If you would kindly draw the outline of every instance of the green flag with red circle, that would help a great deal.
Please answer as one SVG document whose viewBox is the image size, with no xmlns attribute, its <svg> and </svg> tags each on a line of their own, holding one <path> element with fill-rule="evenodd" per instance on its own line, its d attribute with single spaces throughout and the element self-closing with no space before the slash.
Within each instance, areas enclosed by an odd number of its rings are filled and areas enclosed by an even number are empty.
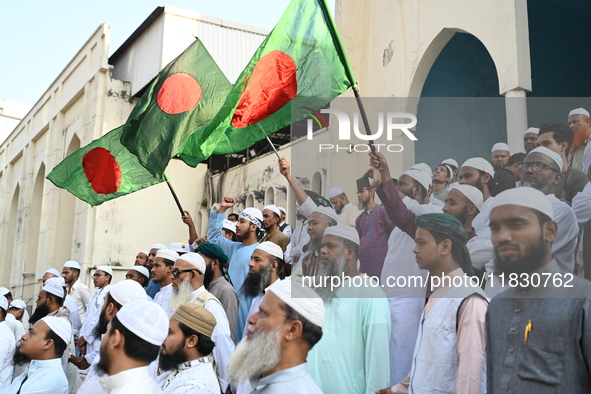
<svg viewBox="0 0 591 394">
<path fill-rule="evenodd" d="M 206 126 L 216 115 L 227 96 L 232 86 L 200 40 L 196 39 L 184 52 L 164 68 L 141 98 L 131 113 L 121 134 L 121 142 L 132 153 L 138 157 L 139 162 L 155 176 L 162 176 L 169 161 L 176 155 L 181 144 L 194 132 Z"/>
<path fill-rule="evenodd" d="M 297 115 L 292 116 L 292 99 L 297 97 L 299 106 L 320 109 L 355 83 L 339 37 L 324 0 L 292 0 L 285 12 L 275 27 L 262 43 L 236 82 L 218 113 L 209 125 L 191 135 L 180 148 L 178 156 L 189 165 L 195 166 L 213 154 L 235 153 L 245 149 L 280 129 L 305 118 L 309 112 L 293 111 Z"/>
</svg>

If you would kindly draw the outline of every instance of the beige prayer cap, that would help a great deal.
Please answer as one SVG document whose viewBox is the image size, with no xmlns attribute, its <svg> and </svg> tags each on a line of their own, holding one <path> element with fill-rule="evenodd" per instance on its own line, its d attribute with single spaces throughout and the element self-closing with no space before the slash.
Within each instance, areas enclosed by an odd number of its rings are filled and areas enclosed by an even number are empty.
<svg viewBox="0 0 591 394">
<path fill-rule="evenodd" d="M 176 311 L 173 315 L 172 318 L 194 330 L 199 333 L 211 338 L 214 329 L 216 325 L 216 320 L 212 313 L 200 305 L 192 303 L 183 303 Z"/>
</svg>

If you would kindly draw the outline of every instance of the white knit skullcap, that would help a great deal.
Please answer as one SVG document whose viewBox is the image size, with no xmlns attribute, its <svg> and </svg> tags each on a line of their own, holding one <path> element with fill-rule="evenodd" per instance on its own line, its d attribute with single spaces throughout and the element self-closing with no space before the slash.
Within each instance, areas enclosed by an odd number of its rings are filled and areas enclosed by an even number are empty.
<svg viewBox="0 0 591 394">
<path fill-rule="evenodd" d="M 7 298 L 2 295 L 0 295 L 0 308 L 4 309 L 6 312 L 8 309 L 8 302 Z"/>
<path fill-rule="evenodd" d="M 286 208 L 280 206 L 276 207 L 283 213 L 287 214 Z"/>
<path fill-rule="evenodd" d="M 61 276 L 60 272 L 56 269 L 54 268 L 50 268 L 44 273 L 50 273 L 54 275 L 59 277 L 60 276 Z"/>
<path fill-rule="evenodd" d="M 455 167 L 457 169 L 459 168 L 458 165 L 457 161 L 452 158 L 447 159 L 443 160 L 441 164 L 447 165 L 451 165 Z"/>
<path fill-rule="evenodd" d="M 139 299 L 128 302 L 117 312 L 116 316 L 119 321 L 124 326 L 130 331 L 140 338 L 147 342 L 160 347 L 168 335 L 169 325 L 169 320 L 164 310 L 159 304 L 146 300 L 144 296 L 144 299 Z"/>
<path fill-rule="evenodd" d="M 257 226 L 257 227 L 262 228 L 263 224 L 263 217 L 262 213 L 259 209 L 250 207 L 244 209 L 239 216 L 246 219 Z"/>
<path fill-rule="evenodd" d="M 420 170 L 410 170 L 406 171 L 401 175 L 407 175 L 411 177 L 417 181 L 427 190 L 428 190 L 432 183 L 432 177 L 425 172 Z"/>
<path fill-rule="evenodd" d="M 176 252 L 172 250 L 166 249 L 162 249 L 158 250 L 155 256 L 157 258 L 161 258 L 170 260 L 174 262 L 179 258 L 179 254 Z"/>
<path fill-rule="evenodd" d="M 142 286 L 137 282 L 131 279 L 127 279 L 119 282 L 114 285 L 110 287 L 109 292 L 112 298 L 116 301 L 121 305 L 123 305 L 131 301 L 138 299 L 146 299 L 146 292 Z"/>
<path fill-rule="evenodd" d="M 529 128 L 525 131 L 524 135 L 530 133 L 532 133 L 538 135 L 540 129 L 535 127 L 531 127 Z"/>
<path fill-rule="evenodd" d="M 4 287 L 0 287 L 0 295 L 4 296 L 10 292 L 8 288 Z"/>
<path fill-rule="evenodd" d="M 52 294 L 60 298 L 64 298 L 65 293 L 64 292 L 64 288 L 59 284 L 55 282 L 49 282 L 51 283 L 47 283 L 43 286 L 42 290 Z"/>
<path fill-rule="evenodd" d="M 344 191 L 342 188 L 338 187 L 334 187 L 330 189 L 328 193 L 328 197 L 329 199 L 346 193 Z"/>
<path fill-rule="evenodd" d="M 582 108 L 577 108 L 570 111 L 569 116 L 578 114 L 588 116 L 586 117 L 590 117 L 590 115 L 588 111 L 586 109 Z"/>
<path fill-rule="evenodd" d="M 50 283 L 56 283 L 62 287 L 66 287 L 66 285 L 65 281 L 63 277 L 59 276 L 60 277 L 56 277 L 48 278 L 45 283 L 46 285 Z"/>
<path fill-rule="evenodd" d="M 99 266 L 95 269 L 98 270 L 103 271 L 103 272 L 108 274 L 112 276 L 111 277 L 113 276 L 113 272 L 111 267 L 110 266 L 102 265 L 100 266 Z"/>
<path fill-rule="evenodd" d="M 491 150 L 491 154 L 492 153 L 496 151 L 506 151 L 510 152 L 509 146 L 505 143 L 499 142 L 501 143 L 498 143 L 494 144 Z"/>
<path fill-rule="evenodd" d="M 152 249 L 167 249 L 167 246 L 161 243 L 155 243 L 149 248 Z M 148 252 L 147 254 L 149 254 Z"/>
<path fill-rule="evenodd" d="M 71 260 L 65 262 L 63 267 L 72 268 L 80 270 L 81 268 L 80 264 L 78 262 Z"/>
<path fill-rule="evenodd" d="M 281 247 L 278 245 L 274 243 L 269 241 L 265 241 L 265 242 L 260 243 L 258 247 L 256 249 L 262 250 L 263 251 L 271 255 L 280 258 L 282 261 L 284 258 L 283 251 Z"/>
<path fill-rule="evenodd" d="M 15 299 L 9 304 L 9 308 L 25 309 L 26 307 L 26 305 L 24 301 L 20 299 Z"/>
<path fill-rule="evenodd" d="M 135 265 L 129 268 L 132 269 L 142 274 L 147 278 L 150 278 L 150 275 L 148 270 L 146 267 L 139 265 Z"/>
<path fill-rule="evenodd" d="M 202 256 L 197 253 L 191 252 L 183 255 L 178 258 L 178 260 L 182 260 L 194 266 L 198 269 L 201 274 L 204 274 L 206 269 L 206 263 Z"/>
<path fill-rule="evenodd" d="M 462 168 L 465 167 L 471 167 L 481 171 L 483 171 L 494 177 L 494 170 L 492 166 L 486 159 L 479 157 L 475 157 L 467 160 L 462 164 Z"/>
<path fill-rule="evenodd" d="M 557 153 L 545 147 L 541 146 L 539 146 L 534 149 L 528 153 L 526 157 L 533 153 L 541 153 L 549 157 L 554 161 L 555 161 L 561 171 L 562 171 L 563 163 L 561 156 Z"/>
<path fill-rule="evenodd" d="M 480 190 L 473 186 L 462 184 L 458 184 L 450 188 L 450 191 L 456 189 L 464 195 L 470 201 L 477 207 L 479 211 L 482 209 L 483 201 L 483 195 Z"/>
<path fill-rule="evenodd" d="M 180 242 L 174 242 L 169 245 L 169 249 L 178 253 L 185 253 L 190 251 L 188 243 Z"/>
<path fill-rule="evenodd" d="M 263 210 L 267 209 L 270 210 L 276 214 L 280 217 L 281 216 L 281 212 L 277 206 L 273 205 L 268 205 L 264 207 Z"/>
<path fill-rule="evenodd" d="M 323 301 L 314 290 L 304 286 L 301 282 L 293 281 L 289 277 L 284 280 L 277 281 L 266 290 L 276 295 L 279 299 L 292 308 L 311 323 L 322 328 L 325 318 L 325 310 Z"/>
<path fill-rule="evenodd" d="M 353 242 L 358 245 L 360 244 L 359 234 L 355 228 L 347 225 L 338 225 L 332 226 L 327 228 L 324 233 L 324 236 L 328 235 L 332 235 L 349 240 Z"/>
<path fill-rule="evenodd" d="M 553 208 L 551 203 L 544 193 L 534 188 L 522 186 L 523 187 L 508 189 L 498 194 L 494 199 L 491 205 L 491 211 L 495 208 L 507 205 L 515 205 L 530 208 L 542 213 L 549 217 L 551 219 L 553 219 Z"/>
<path fill-rule="evenodd" d="M 224 219 L 222 228 L 230 231 L 234 233 L 236 233 L 236 225 L 235 223 L 228 220 L 225 220 Z"/>
<path fill-rule="evenodd" d="M 336 222 L 338 222 L 338 216 L 335 210 L 332 208 L 322 206 L 318 206 L 310 213 L 312 214 L 316 212 L 320 213 L 332 219 Z"/>
<path fill-rule="evenodd" d="M 424 163 L 418 163 L 411 166 L 410 170 L 418 170 L 423 172 L 429 175 L 430 176 L 432 176 L 432 170 L 430 166 L 428 164 Z"/>
<path fill-rule="evenodd" d="M 62 317 L 52 316 L 47 316 L 40 319 L 47 324 L 51 331 L 52 331 L 57 335 L 68 345 L 70 342 L 72 334 L 72 326 L 70 322 L 66 319 Z"/>
</svg>

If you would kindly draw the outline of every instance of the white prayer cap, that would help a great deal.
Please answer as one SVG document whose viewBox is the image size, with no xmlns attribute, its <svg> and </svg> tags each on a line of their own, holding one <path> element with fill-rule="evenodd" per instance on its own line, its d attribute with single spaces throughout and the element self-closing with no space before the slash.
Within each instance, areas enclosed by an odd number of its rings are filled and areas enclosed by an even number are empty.
<svg viewBox="0 0 591 394">
<path fill-rule="evenodd" d="M 320 213 L 332 219 L 336 222 L 338 222 L 338 216 L 335 210 L 332 208 L 322 206 L 318 206 L 317 208 L 313 210 L 311 214 L 312 214 L 316 212 Z"/>
<path fill-rule="evenodd" d="M 239 216 L 240 217 L 244 218 L 254 224 L 258 226 L 256 227 L 262 228 L 262 224 L 263 218 L 262 213 L 259 209 L 250 207 L 244 209 Z"/>
<path fill-rule="evenodd" d="M 491 153 L 493 153 L 496 151 L 506 151 L 510 152 L 509 146 L 505 143 L 499 142 L 501 143 L 498 143 L 494 144 L 491 150 Z"/>
<path fill-rule="evenodd" d="M 407 175 L 411 177 L 420 183 L 427 190 L 428 190 L 432 183 L 432 179 L 431 175 L 428 175 L 427 173 L 420 170 L 411 170 L 413 169 L 406 171 L 401 175 Z"/>
<path fill-rule="evenodd" d="M 465 167 L 471 167 L 481 171 L 483 171 L 494 177 L 494 170 L 492 166 L 486 159 L 479 157 L 475 157 L 467 160 L 462 164 L 462 168 Z"/>
<path fill-rule="evenodd" d="M 149 248 L 152 249 L 167 249 L 166 245 L 165 245 L 161 243 L 155 243 Z M 146 253 L 147 255 L 150 253 L 143 252 Z"/>
<path fill-rule="evenodd" d="M 534 149 L 528 153 L 526 157 L 533 153 L 541 153 L 549 157 L 554 161 L 555 161 L 561 171 L 562 171 L 563 163 L 561 156 L 557 153 L 545 147 L 541 146 L 539 146 Z"/>
<path fill-rule="evenodd" d="M 138 254 L 141 253 L 146 254 L 144 255 L 149 256 L 149 251 L 142 251 L 138 252 Z"/>
<path fill-rule="evenodd" d="M 349 240 L 353 242 L 359 246 L 360 241 L 359 236 L 357 231 L 354 227 L 346 225 L 338 225 L 332 226 L 327 228 L 324 233 L 324 236 L 328 235 L 332 235 Z"/>
<path fill-rule="evenodd" d="M 529 128 L 525 131 L 524 135 L 530 133 L 532 133 L 538 135 L 540 129 L 535 127 L 531 127 Z"/>
<path fill-rule="evenodd" d="M 578 108 L 571 110 L 569 114 L 569 118 L 572 115 L 578 115 L 576 114 L 584 115 L 588 117 L 590 117 L 590 115 L 588 111 L 586 109 L 582 108 Z"/>
<path fill-rule="evenodd" d="M 66 287 L 66 285 L 65 281 L 63 277 L 59 276 L 60 277 L 56 277 L 48 278 L 44 284 L 55 283 L 61 286 L 62 287 Z"/>
<path fill-rule="evenodd" d="M 174 242 L 169 245 L 169 249 L 178 253 L 185 253 L 190 252 L 189 245 L 188 243 L 180 242 Z"/>
<path fill-rule="evenodd" d="M 267 209 L 272 211 L 280 217 L 281 216 L 281 212 L 277 206 L 273 205 L 268 205 L 264 207 L 263 210 Z"/>
<path fill-rule="evenodd" d="M 179 254 L 176 252 L 172 250 L 166 249 L 162 249 L 158 250 L 155 256 L 157 258 L 161 258 L 170 260 L 174 262 L 179 258 Z"/>
<path fill-rule="evenodd" d="M 458 165 L 457 161 L 452 158 L 447 159 L 443 160 L 441 164 L 447 165 L 451 165 L 457 169 L 459 168 Z"/>
<path fill-rule="evenodd" d="M 4 309 L 6 312 L 8 309 L 8 302 L 7 298 L 2 295 L 0 295 L 0 308 Z"/>
<path fill-rule="evenodd" d="M 126 279 L 115 284 L 109 289 L 109 293 L 113 299 L 119 303 L 120 305 L 124 305 L 129 302 L 138 299 L 146 299 L 146 292 L 142 286 L 136 281 L 130 279 Z"/>
<path fill-rule="evenodd" d="M 59 284 L 55 282 L 49 282 L 51 283 L 47 283 L 43 286 L 42 290 L 52 294 L 60 298 L 64 298 L 65 293 L 64 292 L 64 288 Z"/>
<path fill-rule="evenodd" d="M 284 279 L 286 280 L 277 281 L 266 290 L 275 294 L 275 295 L 301 315 L 311 323 L 319 327 L 323 326 L 325 315 L 325 310 L 323 301 L 314 290 L 304 286 L 301 282 L 293 281 L 289 278 Z"/>
<path fill-rule="evenodd" d="M 198 269 L 201 274 L 204 274 L 206 269 L 206 263 L 202 256 L 197 253 L 191 252 L 183 255 L 178 258 L 178 260 L 182 260 L 194 266 Z"/>
<path fill-rule="evenodd" d="M 59 277 L 60 276 L 61 276 L 60 272 L 56 269 L 54 268 L 50 268 L 44 273 L 50 273 L 54 275 Z"/>
<path fill-rule="evenodd" d="M 135 270 L 138 272 L 144 275 L 145 277 L 150 278 L 150 275 L 148 270 L 146 267 L 139 265 L 135 265 L 130 268 L 131 269 Z"/>
<path fill-rule="evenodd" d="M 113 276 L 113 272 L 111 267 L 110 266 L 102 265 L 100 266 L 99 266 L 95 269 L 98 270 L 103 271 L 103 272 L 108 274 L 112 276 L 111 277 Z"/>
<path fill-rule="evenodd" d="M 71 260 L 65 262 L 63 267 L 72 268 L 80 270 L 81 268 L 80 264 L 78 262 Z"/>
<path fill-rule="evenodd" d="M 418 163 L 411 166 L 410 170 L 417 170 L 422 171 L 430 176 L 432 176 L 432 170 L 430 166 L 428 164 L 424 163 Z"/>
<path fill-rule="evenodd" d="M 40 319 L 47 324 L 51 331 L 52 331 L 56 334 L 68 345 L 70 342 L 72 334 L 72 326 L 70 322 L 66 319 L 62 317 L 52 316 L 47 316 Z"/>
<path fill-rule="evenodd" d="M 588 143 L 585 149 L 583 157 L 583 164 L 585 171 L 589 174 L 591 174 L 591 169 L 590 171 L 591 163 L 591 144 Z"/>
<path fill-rule="evenodd" d="M 276 207 L 283 213 L 287 214 L 286 208 L 280 206 Z"/>
<path fill-rule="evenodd" d="M 508 189 L 498 194 L 494 199 L 491 205 L 491 212 L 494 208 L 506 205 L 515 205 L 525 207 L 536 210 L 546 215 L 551 219 L 553 219 L 553 209 L 552 204 L 548 198 L 540 191 L 530 187 L 523 186 L 516 188 Z"/>
<path fill-rule="evenodd" d="M 236 225 L 235 223 L 228 220 L 225 220 L 224 219 L 222 228 L 233 232 L 236 233 Z"/>
<path fill-rule="evenodd" d="M 6 287 L 0 287 L 0 295 L 4 296 L 10 292 Z"/>
<path fill-rule="evenodd" d="M 334 187 L 330 189 L 328 193 L 328 197 L 329 199 L 346 193 L 344 191 L 342 188 L 338 187 Z"/>
<path fill-rule="evenodd" d="M 265 241 L 265 242 L 260 243 L 258 247 L 255 249 L 258 249 L 270 254 L 271 255 L 280 258 L 282 261 L 284 258 L 283 251 L 281 247 L 278 245 L 274 243 L 269 241 Z"/>
<path fill-rule="evenodd" d="M 160 347 L 168 335 L 169 325 L 169 320 L 163 308 L 155 302 L 149 301 L 145 298 L 139 299 L 128 302 L 117 312 L 116 316 L 119 321 L 124 326 L 130 331 L 147 342 Z"/>
<path fill-rule="evenodd" d="M 459 184 L 453 186 L 450 190 L 456 189 L 460 192 L 467 198 L 477 207 L 479 211 L 482 209 L 483 201 L 483 195 L 480 190 L 473 186 L 463 184 Z"/>
<path fill-rule="evenodd" d="M 9 308 L 25 309 L 26 307 L 26 305 L 24 301 L 20 299 L 15 299 L 9 304 Z"/>
</svg>

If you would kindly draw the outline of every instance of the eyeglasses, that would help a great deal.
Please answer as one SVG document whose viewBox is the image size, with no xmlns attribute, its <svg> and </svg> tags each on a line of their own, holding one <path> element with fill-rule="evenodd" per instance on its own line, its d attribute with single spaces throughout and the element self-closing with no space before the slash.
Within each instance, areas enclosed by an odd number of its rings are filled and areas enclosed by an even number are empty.
<svg viewBox="0 0 591 394">
<path fill-rule="evenodd" d="M 558 171 L 546 164 L 541 162 L 530 162 L 528 163 L 523 163 L 519 165 L 518 165 L 517 169 L 521 172 L 527 171 L 530 167 L 531 167 L 533 171 L 540 171 L 544 169 L 546 167 L 555 172 L 559 173 L 561 171 Z"/>
<path fill-rule="evenodd" d="M 171 275 L 175 278 L 178 278 L 182 272 L 183 273 L 194 271 L 198 271 L 199 273 L 199 270 L 195 269 L 188 269 L 180 270 L 176 268 L 171 271 Z"/>
</svg>

